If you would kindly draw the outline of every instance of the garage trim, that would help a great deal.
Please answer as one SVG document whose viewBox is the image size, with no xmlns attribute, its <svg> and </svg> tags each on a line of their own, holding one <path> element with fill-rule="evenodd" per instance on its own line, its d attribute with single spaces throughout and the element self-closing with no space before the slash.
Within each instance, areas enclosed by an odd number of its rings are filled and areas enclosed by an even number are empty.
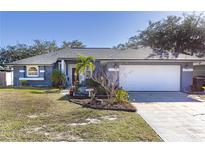
<svg viewBox="0 0 205 154">
<path fill-rule="evenodd" d="M 181 89 L 181 66 L 180 64 L 176 65 L 170 64 L 172 65 L 159 65 L 161 64 L 153 65 L 144 65 L 146 64 L 137 65 L 121 64 L 123 65 L 119 65 L 119 86 L 123 88 L 128 91 L 180 91 Z M 150 78 L 148 77 L 152 77 L 152 81 L 148 79 Z M 123 74 L 126 74 L 126 77 L 123 77 Z M 153 74 L 153 72 L 155 72 L 158 74 Z M 137 84 L 136 87 L 133 83 Z M 163 79 L 165 80 L 160 80 Z"/>
</svg>

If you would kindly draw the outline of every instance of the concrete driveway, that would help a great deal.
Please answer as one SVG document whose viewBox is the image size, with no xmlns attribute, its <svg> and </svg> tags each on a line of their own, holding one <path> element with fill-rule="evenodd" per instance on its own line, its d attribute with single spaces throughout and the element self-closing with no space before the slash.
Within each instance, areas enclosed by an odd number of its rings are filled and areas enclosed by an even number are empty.
<svg viewBox="0 0 205 154">
<path fill-rule="evenodd" d="M 178 142 L 183 141 L 194 141 L 192 142 L 199 141 L 205 141 L 205 101 L 201 100 L 197 96 L 193 96 L 178 92 L 129 92 L 130 99 L 137 108 L 138 112 L 144 119 L 156 132 L 164 141 Z"/>
</svg>

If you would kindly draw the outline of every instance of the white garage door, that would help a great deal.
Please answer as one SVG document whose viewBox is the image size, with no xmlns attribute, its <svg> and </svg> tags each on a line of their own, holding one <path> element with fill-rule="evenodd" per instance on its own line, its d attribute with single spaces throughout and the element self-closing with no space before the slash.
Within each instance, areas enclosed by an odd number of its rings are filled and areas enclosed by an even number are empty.
<svg viewBox="0 0 205 154">
<path fill-rule="evenodd" d="M 180 91 L 180 65 L 120 65 L 119 74 L 120 79 L 119 77 L 120 86 L 126 90 L 129 91 Z"/>
</svg>

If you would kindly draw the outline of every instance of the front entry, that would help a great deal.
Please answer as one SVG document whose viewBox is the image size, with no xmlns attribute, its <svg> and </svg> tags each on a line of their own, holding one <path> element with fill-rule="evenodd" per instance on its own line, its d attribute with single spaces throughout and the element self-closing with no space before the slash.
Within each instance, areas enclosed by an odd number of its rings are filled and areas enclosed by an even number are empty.
<svg viewBox="0 0 205 154">
<path fill-rule="evenodd" d="M 75 85 L 78 81 L 79 83 L 79 75 L 76 70 L 76 68 L 72 68 L 72 85 Z"/>
</svg>

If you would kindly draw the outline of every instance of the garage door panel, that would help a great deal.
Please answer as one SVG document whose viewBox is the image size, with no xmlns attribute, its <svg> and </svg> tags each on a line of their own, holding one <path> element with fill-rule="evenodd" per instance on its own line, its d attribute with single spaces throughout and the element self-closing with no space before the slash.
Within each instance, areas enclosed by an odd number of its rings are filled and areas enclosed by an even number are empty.
<svg viewBox="0 0 205 154">
<path fill-rule="evenodd" d="M 180 91 L 180 65 L 120 65 L 120 86 L 129 91 Z"/>
</svg>

